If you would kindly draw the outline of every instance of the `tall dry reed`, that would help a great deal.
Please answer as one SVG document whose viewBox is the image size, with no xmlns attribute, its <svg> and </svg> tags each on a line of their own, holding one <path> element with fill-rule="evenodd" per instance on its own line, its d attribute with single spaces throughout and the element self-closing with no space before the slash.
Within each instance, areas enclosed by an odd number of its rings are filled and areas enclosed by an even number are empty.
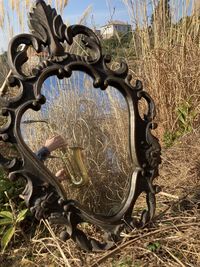
<svg viewBox="0 0 200 267">
<path fill-rule="evenodd" d="M 160 126 L 160 138 L 167 131 L 174 131 L 181 126 L 180 115 L 186 115 L 190 118 L 188 120 L 193 126 L 197 119 L 200 109 L 200 95 L 199 91 L 200 85 L 200 81 L 199 77 L 200 71 L 200 62 L 199 58 L 200 52 L 200 12 L 198 8 L 198 1 L 189 0 L 183 1 L 170 0 L 170 17 L 166 17 L 167 12 L 165 4 L 166 1 L 136 1 L 123 0 L 130 14 L 130 20 L 135 23 L 135 29 L 133 32 L 132 44 L 126 52 L 128 62 L 131 69 L 130 71 L 134 78 L 140 78 L 144 83 L 145 87 L 154 99 L 156 103 L 158 114 L 156 119 Z M 180 108 L 184 110 L 189 106 L 188 114 L 180 114 Z M 153 10 L 152 17 L 153 23 L 151 23 L 148 10 Z"/>
</svg>

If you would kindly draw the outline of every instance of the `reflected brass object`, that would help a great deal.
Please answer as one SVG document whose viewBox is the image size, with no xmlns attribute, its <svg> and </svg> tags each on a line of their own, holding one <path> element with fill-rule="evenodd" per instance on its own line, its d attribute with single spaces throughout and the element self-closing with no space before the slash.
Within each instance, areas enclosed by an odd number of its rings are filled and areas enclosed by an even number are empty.
<svg viewBox="0 0 200 267">
<path fill-rule="evenodd" d="M 7 159 L 0 154 L 0 162 L 9 174 L 9 179 L 14 180 L 23 177 L 27 183 L 23 195 L 26 204 L 37 219 L 47 219 L 52 223 L 66 225 L 66 230 L 60 234 L 63 240 L 70 238 L 76 242 L 81 248 L 87 251 L 105 250 L 115 246 L 117 242 L 121 240 L 121 232 L 131 230 L 136 227 L 145 227 L 154 217 L 156 205 L 156 194 L 159 188 L 154 184 L 154 180 L 158 175 L 158 167 L 161 161 L 160 155 L 161 149 L 157 138 L 151 133 L 156 127 L 154 120 L 156 114 L 154 102 L 148 93 L 144 91 L 141 81 L 137 80 L 134 87 L 131 81 L 132 77 L 128 73 L 128 65 L 123 61 L 117 70 L 110 69 L 111 56 L 103 54 L 100 41 L 92 30 L 82 25 L 73 25 L 68 27 L 64 24 L 60 15 L 42 0 L 37 0 L 29 15 L 30 34 L 24 33 L 16 36 L 10 41 L 8 49 L 8 58 L 12 74 L 9 79 L 9 87 L 19 86 L 19 95 L 9 100 L 1 99 L 3 104 L 2 115 L 7 117 L 7 123 L 0 128 L 0 137 L 1 141 L 14 144 L 19 153 L 20 158 Z M 30 109 L 38 112 L 46 100 L 41 91 L 44 81 L 49 77 L 55 75 L 60 79 L 69 78 L 76 69 L 85 73 L 93 79 L 93 90 L 106 90 L 110 85 L 121 92 L 127 103 L 129 115 L 129 134 L 130 154 L 135 168 L 129 178 L 128 191 L 122 202 L 118 212 L 111 216 L 107 216 L 87 211 L 81 204 L 74 200 L 69 199 L 58 180 L 36 156 L 26 144 L 22 137 L 20 128 L 23 114 Z M 47 53 L 46 59 L 41 62 L 32 70 L 31 74 L 24 73 L 22 66 L 28 60 L 27 49 L 20 50 L 21 45 L 32 48 L 38 53 L 42 52 Z M 104 230 L 107 234 L 106 242 L 100 242 L 80 229 L 79 225 L 84 222 L 92 224 Z M 72 45 L 76 36 L 81 37 L 82 45 L 87 52 L 87 56 L 73 54 L 65 51 L 65 44 Z M 88 182 L 89 178 L 81 156 L 80 148 L 73 148 L 74 158 L 85 182 Z M 134 211 L 135 204 L 138 198 L 142 193 L 146 193 L 146 208 L 142 213 L 139 220 L 137 220 Z M 141 99 L 145 100 L 148 106 L 147 114 L 141 117 L 138 106 Z"/>
<path fill-rule="evenodd" d="M 82 152 L 83 148 L 79 146 L 74 146 L 69 148 L 71 150 L 72 150 L 73 155 L 73 159 L 72 162 L 67 154 L 68 153 L 62 153 L 61 158 L 64 165 L 70 177 L 72 183 L 76 186 L 81 186 L 86 185 L 90 183 L 90 179 L 85 165 L 84 165 Z"/>
</svg>

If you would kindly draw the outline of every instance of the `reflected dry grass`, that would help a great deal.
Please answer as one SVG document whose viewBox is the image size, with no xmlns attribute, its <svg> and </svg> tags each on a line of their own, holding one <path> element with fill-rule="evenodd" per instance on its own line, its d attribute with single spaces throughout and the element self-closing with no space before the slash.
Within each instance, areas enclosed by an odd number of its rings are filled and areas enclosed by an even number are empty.
<svg viewBox="0 0 200 267">
<path fill-rule="evenodd" d="M 129 144 L 129 120 L 128 108 L 124 97 L 114 88 L 109 88 L 105 91 L 93 88 L 92 78 L 80 72 L 75 72 L 70 79 L 58 80 L 54 77 L 49 79 L 44 85 L 41 92 L 46 96 L 47 102 L 40 112 L 36 112 L 28 110 L 21 121 L 25 121 L 21 127 L 24 139 L 32 151 L 36 151 L 43 146 L 46 139 L 58 134 L 62 136 L 67 142 L 67 148 L 53 152 L 52 157 L 45 163 L 54 175 L 60 169 L 64 167 L 67 172 L 66 180 L 62 183 L 69 199 L 76 199 L 90 210 L 100 213 L 105 213 L 111 215 L 117 211 L 121 203 L 126 197 L 129 181 L 134 166 L 130 159 Z M 80 147 L 85 168 L 86 168 L 91 183 L 77 187 L 72 181 L 71 177 L 72 175 L 80 180 L 80 176 L 76 177 L 78 171 L 74 163 L 74 148 Z M 33 121 L 33 123 L 25 123 L 29 121 Z"/>
</svg>

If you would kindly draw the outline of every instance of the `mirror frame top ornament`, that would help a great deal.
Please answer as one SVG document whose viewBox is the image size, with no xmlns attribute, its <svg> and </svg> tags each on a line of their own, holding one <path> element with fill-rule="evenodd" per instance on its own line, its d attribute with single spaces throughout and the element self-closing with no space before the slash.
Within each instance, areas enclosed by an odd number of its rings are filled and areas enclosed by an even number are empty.
<svg viewBox="0 0 200 267">
<path fill-rule="evenodd" d="M 151 131 L 157 127 L 154 122 L 155 112 L 155 105 L 148 93 L 144 91 L 141 81 L 137 80 L 134 87 L 131 82 L 132 78 L 128 73 L 128 65 L 123 61 L 116 71 L 108 67 L 112 57 L 103 54 L 99 39 L 92 30 L 82 25 L 65 26 L 61 17 L 56 10 L 42 0 L 37 0 L 29 14 L 30 34 L 25 33 L 17 35 L 10 41 L 8 49 L 8 57 L 11 74 L 7 82 L 11 88 L 17 86 L 21 91 L 16 97 L 8 99 L 1 98 L 3 104 L 2 115 L 7 117 L 7 123 L 0 128 L 0 138 L 2 142 L 15 144 L 20 156 L 12 159 L 6 158 L 0 154 L 0 162 L 9 174 L 11 181 L 24 177 L 27 184 L 22 194 L 26 204 L 37 219 L 48 219 L 51 223 L 63 225 L 66 229 L 59 234 L 63 240 L 72 239 L 83 249 L 89 251 L 103 250 L 111 248 L 121 239 L 120 235 L 121 231 L 130 231 L 135 227 L 144 227 L 153 219 L 155 212 L 155 196 L 160 188 L 152 183 L 154 178 L 158 176 L 158 167 L 161 162 L 161 150 L 158 140 Z M 88 74 L 93 80 L 93 86 L 99 90 L 105 90 L 109 85 L 120 91 L 126 100 L 129 112 L 129 138 L 131 159 L 136 167 L 129 182 L 128 193 L 118 212 L 111 216 L 105 216 L 86 211 L 77 201 L 68 199 L 62 187 L 55 177 L 36 156 L 24 142 L 20 129 L 22 116 L 29 109 L 38 111 L 45 102 L 45 98 L 41 93 L 41 89 L 44 82 L 48 77 L 55 75 L 60 79 L 71 77 L 73 71 L 81 71 Z M 38 54 L 47 50 L 47 58 L 34 67 L 28 75 L 23 72 L 22 66 L 28 59 L 27 50 L 31 46 Z M 88 222 L 106 231 L 105 242 L 101 242 L 89 236 L 77 226 L 83 222 Z M 75 37 L 81 35 L 81 44 L 89 52 L 87 56 L 76 55 L 65 51 L 65 45 L 72 45 Z M 137 199 L 144 192 L 146 196 L 147 209 L 143 211 L 139 220 L 133 217 L 133 210 Z M 143 98 L 146 102 L 148 107 L 147 113 L 141 118 L 139 111 L 139 103 Z"/>
</svg>

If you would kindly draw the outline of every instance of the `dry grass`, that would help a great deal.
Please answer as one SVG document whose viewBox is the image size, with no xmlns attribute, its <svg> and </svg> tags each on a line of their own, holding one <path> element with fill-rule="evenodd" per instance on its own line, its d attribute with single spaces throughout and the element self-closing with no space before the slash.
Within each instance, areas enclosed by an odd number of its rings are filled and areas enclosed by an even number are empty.
<svg viewBox="0 0 200 267">
<path fill-rule="evenodd" d="M 199 96 L 200 78 L 199 80 L 200 70 L 199 58 L 200 52 L 200 26 L 199 13 L 195 10 L 194 1 L 171 1 L 172 20 L 168 21 L 165 16 L 165 8 L 161 4 L 157 17 L 154 17 L 154 23 L 150 29 L 146 6 L 150 1 L 134 1 L 138 4 L 131 4 L 134 2 L 124 0 L 130 13 L 130 20 L 136 24 L 137 29 L 133 36 L 132 45 L 129 50 L 125 51 L 126 59 L 131 67 L 131 72 L 134 78 L 138 78 L 142 80 L 148 91 L 156 102 L 158 114 L 157 119 L 159 123 L 161 139 L 166 130 L 174 131 L 178 126 L 179 119 L 177 111 L 178 107 L 184 105 L 188 102 L 192 103 L 191 108 L 191 112 L 189 115 L 193 112 L 199 113 Z M 180 15 L 181 10 L 183 10 L 183 19 L 177 24 L 178 18 Z M 158 1 L 152 1 L 153 10 L 155 11 Z M 193 11 L 190 17 L 187 17 L 189 9 Z M 134 59 L 130 51 L 135 53 Z M 195 116 L 190 119 L 194 120 Z"/>
<path fill-rule="evenodd" d="M 35 235 L 30 242 L 30 246 L 27 248 L 22 247 L 1 256 L 1 266 L 7 266 L 8 262 L 10 266 L 69 266 L 73 267 L 88 266 L 95 266 L 116 267 L 123 266 L 127 267 L 134 266 L 153 266 L 194 266 L 196 267 L 200 265 L 200 218 L 199 214 L 200 206 L 200 180 L 199 182 L 200 167 L 197 160 L 200 155 L 200 136 L 196 134 L 192 134 L 181 139 L 181 142 L 174 147 L 163 152 L 163 162 L 160 172 L 159 184 L 164 185 L 163 192 L 167 192 L 169 196 L 162 194 L 157 194 L 157 213 L 154 222 L 146 229 L 141 230 L 135 229 L 130 234 L 124 234 L 123 242 L 111 251 L 94 254 L 95 253 L 86 253 L 78 249 L 74 243 L 70 240 L 64 243 L 55 236 L 59 229 L 53 228 L 46 222 L 42 222 Z M 89 233 L 97 236 L 98 234 L 95 229 L 89 226 L 84 226 Z M 44 223 L 49 233 L 45 232 Z M 139 205 L 142 206 L 143 199 Z M 197 143 L 192 142 L 197 139 Z M 178 199 L 173 198 L 178 197 Z"/>
</svg>

